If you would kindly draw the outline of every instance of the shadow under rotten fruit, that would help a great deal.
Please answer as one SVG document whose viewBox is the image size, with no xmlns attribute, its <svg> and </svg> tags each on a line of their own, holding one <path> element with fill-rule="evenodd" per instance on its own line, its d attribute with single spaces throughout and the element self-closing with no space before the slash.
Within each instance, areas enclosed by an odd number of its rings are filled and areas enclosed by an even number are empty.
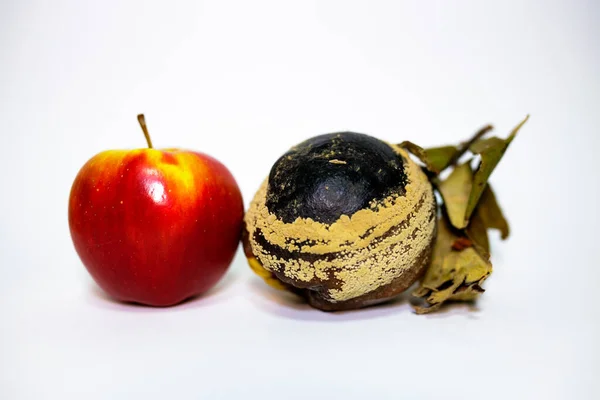
<svg viewBox="0 0 600 400">
<path fill-rule="evenodd" d="M 345 132 L 320 135 L 298 144 L 277 160 L 255 196 L 245 217 L 244 250 L 251 268 L 271 286 L 303 296 L 313 307 L 328 311 L 355 309 L 388 301 L 406 290 L 420 279 L 420 284 L 412 295 L 426 299 L 429 307 L 416 307 L 417 314 L 434 311 L 447 301 L 472 301 L 483 291 L 481 284 L 492 272 L 487 229 L 499 229 L 503 239 L 508 236 L 509 228 L 487 180 L 522 125 L 527 121 L 526 117 L 506 139 L 484 137 L 492 128 L 486 125 L 470 140 L 459 145 L 424 149 L 410 142 L 393 145 L 364 134 Z M 448 178 L 441 180 L 438 174 L 451 168 Z M 442 205 L 437 208 L 434 191 L 441 195 Z M 409 152 L 417 158 L 421 165 L 411 159 Z M 474 168 L 474 156 L 480 156 Z"/>
</svg>

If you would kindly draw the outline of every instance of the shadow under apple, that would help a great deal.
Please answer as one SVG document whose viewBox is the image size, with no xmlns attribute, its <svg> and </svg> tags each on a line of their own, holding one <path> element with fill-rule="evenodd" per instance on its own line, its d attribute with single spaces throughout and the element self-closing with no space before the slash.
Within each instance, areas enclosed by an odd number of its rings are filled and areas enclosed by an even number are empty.
<svg viewBox="0 0 600 400">
<path fill-rule="evenodd" d="M 133 302 L 120 301 L 112 297 L 105 292 L 94 282 L 91 283 L 87 298 L 87 302 L 95 307 L 126 312 L 148 312 L 152 313 L 161 312 L 176 312 L 216 305 L 226 301 L 228 297 L 227 292 L 231 289 L 237 278 L 238 273 L 234 271 L 229 271 L 220 282 L 203 294 L 192 296 L 172 306 L 160 307 L 151 306 Z"/>
</svg>

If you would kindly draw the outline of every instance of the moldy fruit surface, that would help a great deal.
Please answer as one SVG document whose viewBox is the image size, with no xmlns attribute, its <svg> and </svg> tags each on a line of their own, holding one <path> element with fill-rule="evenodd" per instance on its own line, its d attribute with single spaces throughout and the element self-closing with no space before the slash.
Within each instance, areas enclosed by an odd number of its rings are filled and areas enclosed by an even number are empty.
<svg viewBox="0 0 600 400">
<path fill-rule="evenodd" d="M 339 310 L 357 308 L 379 303 L 390 299 L 407 289 L 423 274 L 429 263 L 435 237 L 436 215 L 436 204 L 431 183 L 418 165 L 399 147 L 360 133 L 343 132 L 317 136 L 295 146 L 278 160 L 256 194 L 246 215 L 245 250 L 250 259 L 252 255 L 260 265 L 288 287 L 304 295 L 312 306 L 325 310 Z"/>
</svg>

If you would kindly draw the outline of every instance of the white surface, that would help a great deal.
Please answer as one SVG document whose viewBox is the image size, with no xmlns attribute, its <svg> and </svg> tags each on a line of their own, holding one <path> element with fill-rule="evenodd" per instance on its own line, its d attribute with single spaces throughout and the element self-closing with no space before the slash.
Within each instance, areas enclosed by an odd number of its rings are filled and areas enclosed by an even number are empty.
<svg viewBox="0 0 600 400">
<path fill-rule="evenodd" d="M 600 6 L 595 1 L 421 2 L 187 2 L 2 2 L 0 6 L 0 130 L 2 137 L 0 212 L 0 399 L 256 398 L 261 399 L 438 399 L 599 399 L 600 389 L 592 379 L 600 374 L 597 235 L 599 202 L 597 169 L 600 117 Z M 415 316 L 405 300 L 384 307 L 329 315 L 281 297 L 249 272 L 240 251 L 226 279 L 208 296 L 168 310 L 119 305 L 103 297 L 80 264 L 69 238 L 66 209 L 70 185 L 79 168 L 91 155 L 108 148 L 144 147 L 144 139 L 134 116 L 144 111 L 156 146 L 182 146 L 204 151 L 222 160 L 235 174 L 247 203 L 277 157 L 290 146 L 312 135 L 346 129 L 368 133 L 390 141 L 413 140 L 426 146 L 463 140 L 485 123 L 495 123 L 497 135 L 505 135 L 528 112 L 532 116 L 491 178 L 514 232 L 508 243 L 493 239 L 495 270 L 475 311 L 461 306 L 430 316 Z"/>
</svg>

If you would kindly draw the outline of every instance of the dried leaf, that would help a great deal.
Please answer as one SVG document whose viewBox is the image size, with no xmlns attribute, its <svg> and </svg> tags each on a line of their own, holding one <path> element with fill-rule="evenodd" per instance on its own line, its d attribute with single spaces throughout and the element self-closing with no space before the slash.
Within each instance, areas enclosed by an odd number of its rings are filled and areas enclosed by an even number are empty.
<svg viewBox="0 0 600 400">
<path fill-rule="evenodd" d="M 429 177 L 443 198 L 443 211 L 438 223 L 438 232 L 431 263 L 418 289 L 413 292 L 414 296 L 426 299 L 429 307 L 415 307 L 416 313 L 421 314 L 435 311 L 447 301 L 473 301 L 484 291 L 481 285 L 492 272 L 492 266 L 490 262 L 488 229 L 496 229 L 500 231 L 503 239 L 509 236 L 509 226 L 497 202 L 493 191 L 487 182 L 490 176 L 519 130 L 527 120 L 528 115 L 511 133 L 507 139 L 496 138 L 480 139 L 492 126 L 484 127 L 470 140 L 459 145 L 444 168 L 455 164 L 467 149 L 480 156 L 481 160 L 475 172 L 470 167 L 471 160 L 456 167 L 445 180 L 440 182 L 438 177 Z M 426 150 L 420 149 L 426 156 Z"/>
<path fill-rule="evenodd" d="M 469 161 L 456 167 L 446 179 L 440 183 L 438 188 L 443 199 L 445 208 L 451 223 L 456 229 L 462 229 L 466 227 L 468 223 L 465 217 L 469 199 L 472 192 L 473 175 Z"/>
<path fill-rule="evenodd" d="M 442 304 L 447 301 L 467 301 L 475 299 L 483 290 L 480 285 L 492 273 L 492 267 L 488 260 L 479 253 L 474 246 L 457 251 L 452 249 L 452 245 L 462 237 L 453 232 L 446 218 L 442 217 L 438 222 L 438 236 L 434 248 L 431 264 L 424 277 L 419 288 L 413 292 L 413 296 L 425 298 L 430 306 L 426 308 L 420 307 L 416 308 L 417 313 L 425 313 L 434 311 Z"/>
<path fill-rule="evenodd" d="M 414 306 L 415 313 L 419 315 L 426 314 L 436 311 L 444 304 L 442 303 L 438 303 L 436 304 L 427 306 L 427 307 L 418 306 Z"/>
<path fill-rule="evenodd" d="M 487 185 L 487 182 L 490 176 L 519 130 L 525 123 L 529 117 L 528 115 L 524 120 L 515 127 L 507 139 L 501 139 L 497 137 L 493 137 L 476 141 L 470 146 L 470 151 L 481 156 L 481 160 L 473 178 L 473 186 L 466 209 L 463 226 L 466 226 L 471 215 L 475 209 Z"/>
<path fill-rule="evenodd" d="M 428 170 L 436 175 L 457 162 L 463 154 L 465 154 L 473 143 L 482 138 L 485 134 L 494 128 L 490 125 L 486 125 L 477 132 L 472 138 L 467 141 L 462 143 L 458 146 L 444 146 L 425 149 L 409 141 L 402 142 L 399 146 L 405 149 L 421 160 L 425 165 Z"/>
<path fill-rule="evenodd" d="M 481 207 L 478 207 L 475 212 L 472 216 L 469 224 L 465 231 L 465 233 L 474 245 L 479 252 L 481 254 L 487 259 L 489 260 L 489 253 L 490 249 L 489 246 L 488 231 L 487 233 L 488 228 L 481 214 Z"/>
<path fill-rule="evenodd" d="M 475 214 L 481 215 L 480 216 L 487 229 L 496 229 L 500 231 L 502 240 L 508 238 L 510 231 L 509 225 L 498 204 L 494 193 L 490 185 L 488 184 L 482 195 L 476 210 Z"/>
<path fill-rule="evenodd" d="M 449 166 L 457 153 L 459 149 L 455 146 L 447 146 L 425 149 L 409 141 L 404 141 L 399 146 L 405 149 L 417 157 L 420 161 L 424 163 L 427 169 L 434 174 L 438 174 Z"/>
<path fill-rule="evenodd" d="M 452 245 L 452 249 L 455 250 L 459 250 L 457 251 L 463 250 L 469 247 L 473 246 L 473 243 L 469 238 L 465 237 L 460 237 L 454 241 Z"/>
<path fill-rule="evenodd" d="M 509 226 L 497 202 L 493 191 L 489 183 L 483 194 L 475 211 L 471 217 L 465 232 L 467 236 L 474 244 L 479 253 L 486 259 L 490 260 L 490 250 L 488 234 L 488 229 L 496 229 L 500 231 L 503 239 L 507 238 L 509 234 Z"/>
<path fill-rule="evenodd" d="M 479 295 L 486 291 L 477 283 L 472 283 L 474 284 L 466 285 L 461 287 L 455 292 L 453 296 L 452 301 L 473 301 L 477 299 Z"/>
</svg>

